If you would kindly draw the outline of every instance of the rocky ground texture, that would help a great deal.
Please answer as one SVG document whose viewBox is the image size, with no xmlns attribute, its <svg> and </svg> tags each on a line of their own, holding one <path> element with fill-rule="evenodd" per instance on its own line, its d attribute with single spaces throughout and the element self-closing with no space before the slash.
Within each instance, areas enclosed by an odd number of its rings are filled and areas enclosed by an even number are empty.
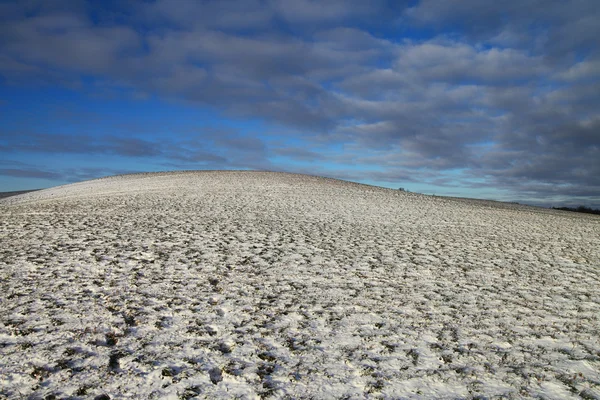
<svg viewBox="0 0 600 400">
<path fill-rule="evenodd" d="M 346 398 L 350 399 L 489 398 L 600 399 L 600 217 L 503 203 L 434 197 L 316 177 L 281 173 L 212 171 L 123 175 L 33 192 L 0 200 L 0 398 L 43 398 L 178 399 L 205 398 Z"/>
</svg>

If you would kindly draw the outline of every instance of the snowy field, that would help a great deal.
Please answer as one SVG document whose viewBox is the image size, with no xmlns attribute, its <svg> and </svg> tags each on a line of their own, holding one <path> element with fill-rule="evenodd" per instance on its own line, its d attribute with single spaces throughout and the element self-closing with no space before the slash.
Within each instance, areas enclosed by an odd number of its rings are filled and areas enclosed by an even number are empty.
<svg viewBox="0 0 600 400">
<path fill-rule="evenodd" d="M 187 172 L 117 176 L 49 189 L 0 200 L 0 398 L 61 399 L 188 399 L 192 398 L 387 399 L 458 399 L 485 398 L 600 399 L 600 217 L 510 204 L 427 196 L 303 175 L 259 172 Z"/>
</svg>

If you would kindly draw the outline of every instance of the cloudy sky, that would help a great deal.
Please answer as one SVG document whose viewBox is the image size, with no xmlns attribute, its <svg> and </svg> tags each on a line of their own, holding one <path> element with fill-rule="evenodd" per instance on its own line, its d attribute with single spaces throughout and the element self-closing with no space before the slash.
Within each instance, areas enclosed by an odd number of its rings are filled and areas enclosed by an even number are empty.
<svg viewBox="0 0 600 400">
<path fill-rule="evenodd" d="M 310 173 L 431 194 L 498 199 L 544 205 L 586 205 L 600 208 L 600 6 L 599 0 L 414 1 L 314 0 L 92 1 L 32 1 L 0 2 L 0 191 L 40 188 L 120 173 L 188 169 L 254 169 Z"/>
</svg>

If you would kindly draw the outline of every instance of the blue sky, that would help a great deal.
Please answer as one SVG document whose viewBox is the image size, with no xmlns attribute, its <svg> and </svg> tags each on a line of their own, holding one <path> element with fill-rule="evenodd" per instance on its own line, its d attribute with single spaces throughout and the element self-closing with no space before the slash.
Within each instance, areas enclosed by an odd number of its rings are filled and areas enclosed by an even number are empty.
<svg viewBox="0 0 600 400">
<path fill-rule="evenodd" d="M 600 3 L 595 0 L 444 1 L 236 0 L 210 1 L 31 1 L 0 2 L 0 191 L 42 188 L 114 174 L 148 171 L 207 169 L 253 169 L 307 173 L 426 193 L 493 199 L 543 205 L 585 205 L 600 208 Z"/>
</svg>

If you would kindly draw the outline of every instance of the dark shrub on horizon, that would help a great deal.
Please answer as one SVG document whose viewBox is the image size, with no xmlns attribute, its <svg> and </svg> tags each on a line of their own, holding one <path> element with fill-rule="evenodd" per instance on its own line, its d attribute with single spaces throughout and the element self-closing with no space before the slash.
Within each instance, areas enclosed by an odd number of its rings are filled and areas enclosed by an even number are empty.
<svg viewBox="0 0 600 400">
<path fill-rule="evenodd" d="M 600 209 L 593 209 L 589 207 L 584 206 L 580 206 L 575 208 L 573 207 L 552 207 L 552 209 L 567 211 L 585 213 L 600 215 Z"/>
</svg>

